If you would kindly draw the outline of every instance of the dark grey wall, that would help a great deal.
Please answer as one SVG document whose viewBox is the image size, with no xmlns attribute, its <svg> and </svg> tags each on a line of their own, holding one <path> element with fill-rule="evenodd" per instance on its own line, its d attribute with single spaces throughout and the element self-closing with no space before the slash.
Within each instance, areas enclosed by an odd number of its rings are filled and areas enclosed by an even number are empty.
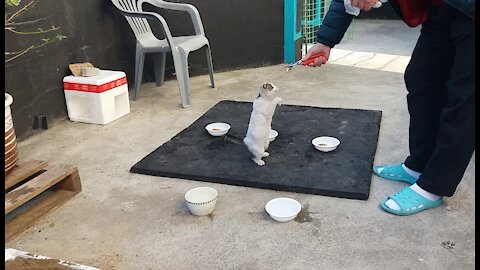
<svg viewBox="0 0 480 270">
<path fill-rule="evenodd" d="M 13 96 L 12 114 L 18 139 L 21 140 L 39 132 L 32 129 L 34 114 L 46 114 L 50 126 L 54 125 L 55 120 L 67 117 L 62 81 L 64 76 L 71 75 L 67 64 L 81 62 L 90 62 L 101 69 L 122 70 L 126 72 L 130 87 L 134 78 L 134 62 L 135 38 L 129 26 L 123 17 L 108 0 L 41 0 L 34 9 L 30 10 L 20 19 L 27 20 L 43 17 L 48 18 L 38 26 L 47 27 L 54 25 L 62 28 L 57 32 L 67 36 L 67 39 L 32 52 L 5 66 L 5 91 Z M 283 62 L 283 0 L 191 0 L 189 1 L 176 1 L 194 4 L 201 15 L 207 37 L 210 41 L 215 72 L 244 68 L 276 64 Z M 183 19 L 188 19 L 188 15 L 175 12 L 162 13 L 169 22 L 173 33 L 188 33 L 193 31 L 193 27 L 185 23 Z M 191 53 L 190 58 L 191 76 L 207 73 L 205 55 L 199 51 Z M 5 45 L 7 50 L 15 50 L 21 46 L 35 43 L 39 39 L 32 37 L 20 38 L 5 32 L 6 41 Z M 153 81 L 153 65 L 151 59 L 147 57 L 144 72 L 144 81 Z M 172 79 L 173 63 L 170 54 L 167 58 L 167 79 Z"/>
</svg>

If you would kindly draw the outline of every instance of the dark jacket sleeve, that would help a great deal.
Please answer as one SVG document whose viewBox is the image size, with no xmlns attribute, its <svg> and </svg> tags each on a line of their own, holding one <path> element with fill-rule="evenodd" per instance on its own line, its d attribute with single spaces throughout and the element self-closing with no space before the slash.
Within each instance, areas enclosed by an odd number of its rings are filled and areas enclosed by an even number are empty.
<svg viewBox="0 0 480 270">
<path fill-rule="evenodd" d="M 462 12 L 468 16 L 473 19 L 475 19 L 475 0 L 445 0 L 443 1 Z"/>
<path fill-rule="evenodd" d="M 341 41 L 344 35 L 348 28 L 351 23 L 354 16 L 349 14 L 345 12 L 344 1 L 342 0 L 332 0 L 328 11 L 325 17 L 316 34 L 316 41 L 332 48 Z"/>
</svg>

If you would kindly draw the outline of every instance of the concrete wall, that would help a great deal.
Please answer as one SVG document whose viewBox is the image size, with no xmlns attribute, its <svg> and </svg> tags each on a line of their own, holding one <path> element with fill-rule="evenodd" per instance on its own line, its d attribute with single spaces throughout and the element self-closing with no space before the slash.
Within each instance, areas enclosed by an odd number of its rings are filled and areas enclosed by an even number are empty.
<svg viewBox="0 0 480 270">
<path fill-rule="evenodd" d="M 63 77 L 70 74 L 68 63 L 89 62 L 102 69 L 121 70 L 126 72 L 130 87 L 134 83 L 134 63 L 135 37 L 125 19 L 108 0 L 40 0 L 36 7 L 25 13 L 21 20 L 27 20 L 39 18 L 47 18 L 34 27 L 49 27 L 53 25 L 61 27 L 58 33 L 65 35 L 67 39 L 32 52 L 6 65 L 5 91 L 13 96 L 12 114 L 18 139 L 21 140 L 39 132 L 32 129 L 34 115 L 41 114 L 47 115 L 49 127 L 54 126 L 55 120 L 67 118 L 67 114 L 62 82 Z M 196 6 L 201 14 L 206 34 L 211 44 L 214 68 L 216 72 L 243 68 L 277 64 L 283 62 L 283 1 L 275 0 L 186 0 L 181 2 L 190 3 Z M 189 16 L 175 12 L 162 13 L 170 24 L 173 33 L 187 34 L 193 32 L 193 27 L 183 22 Z M 208 73 L 204 53 L 194 51 L 190 56 L 191 76 Z M 38 42 L 37 37 L 18 37 L 6 32 L 6 50 L 13 50 Z M 151 59 L 147 57 L 144 72 L 144 81 L 153 81 L 153 65 Z M 172 79 L 173 65 L 171 55 L 167 55 L 166 79 Z"/>
</svg>

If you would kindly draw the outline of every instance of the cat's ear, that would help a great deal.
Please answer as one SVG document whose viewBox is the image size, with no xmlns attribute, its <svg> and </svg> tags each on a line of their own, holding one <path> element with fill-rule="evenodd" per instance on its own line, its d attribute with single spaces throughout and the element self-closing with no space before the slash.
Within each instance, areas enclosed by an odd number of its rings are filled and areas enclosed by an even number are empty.
<svg viewBox="0 0 480 270">
<path fill-rule="evenodd" d="M 259 92 L 260 96 L 263 96 L 266 92 L 266 85 L 265 83 L 259 88 Z"/>
</svg>

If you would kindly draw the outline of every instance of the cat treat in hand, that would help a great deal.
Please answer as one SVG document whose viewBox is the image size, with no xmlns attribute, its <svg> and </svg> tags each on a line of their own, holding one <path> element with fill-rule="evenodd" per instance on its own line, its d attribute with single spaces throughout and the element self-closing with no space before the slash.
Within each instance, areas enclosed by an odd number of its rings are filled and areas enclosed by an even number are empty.
<svg viewBox="0 0 480 270">
<path fill-rule="evenodd" d="M 270 135 L 272 119 L 277 105 L 281 105 L 282 99 L 278 95 L 279 88 L 272 83 L 264 83 L 259 90 L 259 95 L 253 103 L 253 107 L 246 136 L 243 140 L 248 149 L 253 154 L 252 160 L 261 167 L 266 163 L 261 158 L 269 156 L 269 153 L 265 151 L 268 149 L 270 141 L 269 135 Z"/>
</svg>

